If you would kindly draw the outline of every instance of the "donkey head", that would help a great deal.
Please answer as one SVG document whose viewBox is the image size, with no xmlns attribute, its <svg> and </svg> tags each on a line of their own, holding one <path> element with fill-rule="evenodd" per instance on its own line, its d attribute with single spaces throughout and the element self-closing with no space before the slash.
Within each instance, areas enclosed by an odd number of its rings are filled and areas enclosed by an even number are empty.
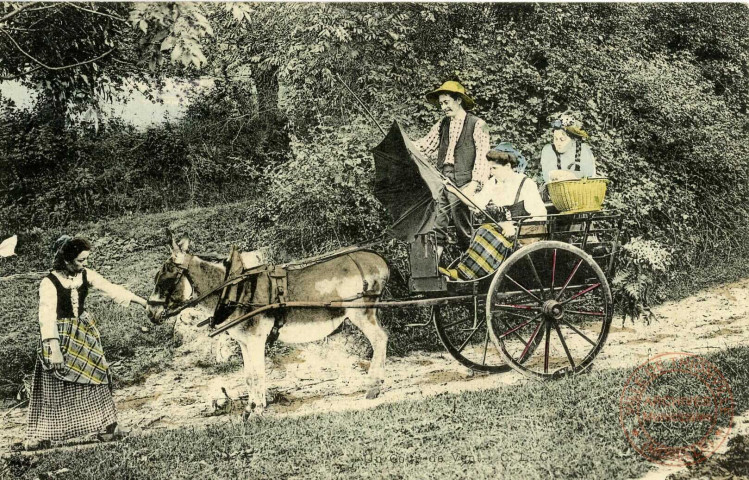
<svg viewBox="0 0 749 480">
<path fill-rule="evenodd" d="M 190 280 L 188 269 L 193 256 L 187 253 L 190 240 L 185 237 L 176 242 L 171 231 L 167 229 L 167 241 L 171 256 L 162 266 L 155 276 L 155 284 L 153 292 L 148 299 L 147 314 L 151 321 L 158 324 L 164 320 L 166 311 L 177 306 L 186 301 L 192 296 L 193 290 Z"/>
</svg>

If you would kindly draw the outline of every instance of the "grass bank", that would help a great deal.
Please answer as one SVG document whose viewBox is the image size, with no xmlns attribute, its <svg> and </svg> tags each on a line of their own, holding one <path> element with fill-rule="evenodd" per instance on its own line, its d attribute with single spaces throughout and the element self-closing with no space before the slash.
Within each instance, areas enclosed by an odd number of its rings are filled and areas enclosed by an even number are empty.
<svg viewBox="0 0 749 480">
<path fill-rule="evenodd" d="M 293 418 L 259 418 L 246 423 L 236 421 L 227 426 L 162 432 L 81 451 L 48 453 L 36 458 L 32 465 L 27 457 L 14 456 L 5 467 L 18 477 L 32 479 L 43 473 L 67 468 L 71 478 L 93 479 L 258 478 L 506 478 L 511 479 L 556 478 L 637 478 L 652 466 L 629 446 L 619 421 L 619 396 L 632 369 L 598 372 L 552 382 L 534 382 L 485 391 L 442 395 L 420 400 L 380 406 L 366 411 L 322 414 Z M 749 348 L 735 348 L 705 357 L 723 372 L 733 391 L 737 412 L 749 409 Z"/>
<path fill-rule="evenodd" d="M 706 252 L 701 259 L 700 264 L 691 266 L 686 270 L 676 272 L 671 280 L 659 288 L 662 298 L 668 300 L 678 300 L 692 295 L 701 290 L 718 285 L 735 281 L 748 276 L 749 268 L 749 243 L 744 250 L 736 249 L 730 251 L 718 250 L 711 252 Z"/>
</svg>

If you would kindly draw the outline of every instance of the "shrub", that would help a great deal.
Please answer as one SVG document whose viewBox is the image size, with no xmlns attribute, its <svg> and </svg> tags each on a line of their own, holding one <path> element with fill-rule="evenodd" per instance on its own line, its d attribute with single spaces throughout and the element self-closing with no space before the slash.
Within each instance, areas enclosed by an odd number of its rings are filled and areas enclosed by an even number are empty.
<svg viewBox="0 0 749 480">
<path fill-rule="evenodd" d="M 668 283 L 668 271 L 671 264 L 671 253 L 658 242 L 635 237 L 625 244 L 619 254 L 619 269 L 611 282 L 614 297 L 622 311 L 624 318 L 629 315 L 634 320 L 644 315 L 647 322 L 654 317 L 650 307 L 654 295 L 653 287 L 657 282 Z"/>
</svg>

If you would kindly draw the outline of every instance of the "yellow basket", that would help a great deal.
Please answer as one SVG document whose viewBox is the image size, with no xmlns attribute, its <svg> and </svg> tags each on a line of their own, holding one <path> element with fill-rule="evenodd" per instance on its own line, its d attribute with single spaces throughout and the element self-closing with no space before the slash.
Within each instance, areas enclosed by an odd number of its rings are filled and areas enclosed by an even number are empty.
<svg viewBox="0 0 749 480">
<path fill-rule="evenodd" d="M 609 180 L 604 178 L 582 178 L 584 179 L 566 180 L 552 182 L 547 185 L 549 195 L 554 205 L 560 212 L 569 213 L 575 213 L 600 210 L 605 197 L 607 185 Z"/>
</svg>

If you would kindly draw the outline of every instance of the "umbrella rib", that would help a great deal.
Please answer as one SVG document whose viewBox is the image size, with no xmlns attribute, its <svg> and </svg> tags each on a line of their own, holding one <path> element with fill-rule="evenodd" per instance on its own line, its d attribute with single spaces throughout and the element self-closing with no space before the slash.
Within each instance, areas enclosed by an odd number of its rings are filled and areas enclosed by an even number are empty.
<svg viewBox="0 0 749 480">
<path fill-rule="evenodd" d="M 432 199 L 431 195 L 426 195 L 425 198 L 410 208 L 400 216 L 401 217 L 392 223 L 391 228 L 395 227 L 400 223 L 407 219 L 415 210 L 426 204 L 433 200 Z"/>
</svg>

